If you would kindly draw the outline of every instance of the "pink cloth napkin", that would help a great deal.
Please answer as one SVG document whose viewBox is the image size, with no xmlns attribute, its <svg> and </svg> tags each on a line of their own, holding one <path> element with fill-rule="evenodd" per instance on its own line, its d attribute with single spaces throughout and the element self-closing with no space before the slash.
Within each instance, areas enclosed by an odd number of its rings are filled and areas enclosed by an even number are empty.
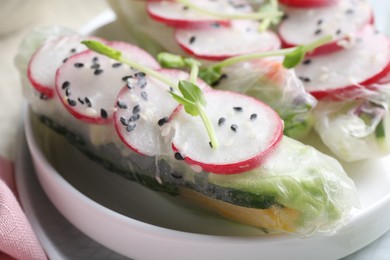
<svg viewBox="0 0 390 260">
<path fill-rule="evenodd" d="M 5 159 L 0 156 L 0 260 L 6 259 L 35 260 L 47 259 L 47 258 L 34 233 L 18 201 L 15 187 L 13 171 L 13 163 L 10 161 Z"/>
</svg>

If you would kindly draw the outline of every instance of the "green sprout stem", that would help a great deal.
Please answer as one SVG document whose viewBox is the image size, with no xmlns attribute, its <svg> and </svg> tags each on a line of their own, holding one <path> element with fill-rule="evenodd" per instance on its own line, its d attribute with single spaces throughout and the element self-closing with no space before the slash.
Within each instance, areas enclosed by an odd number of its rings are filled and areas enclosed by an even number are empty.
<svg viewBox="0 0 390 260">
<path fill-rule="evenodd" d="M 178 89 L 177 85 L 174 80 L 171 79 L 165 75 L 154 70 L 146 66 L 134 61 L 127 58 L 123 56 L 121 52 L 106 45 L 97 41 L 90 40 L 86 40 L 81 42 L 86 45 L 90 49 L 98 53 L 102 54 L 127 65 L 156 79 L 175 89 Z"/>
<path fill-rule="evenodd" d="M 217 149 L 219 145 L 215 132 L 214 127 L 213 129 L 212 123 L 206 113 L 203 106 L 201 104 L 197 103 L 196 105 L 197 105 L 199 113 L 199 115 L 201 118 L 206 128 L 207 133 L 210 139 L 212 149 Z"/>
<path fill-rule="evenodd" d="M 185 5 L 198 12 L 203 13 L 208 15 L 225 19 L 246 19 L 257 20 L 265 18 L 272 18 L 279 17 L 283 15 L 283 13 L 279 11 L 267 12 L 246 13 L 238 14 L 225 14 L 218 12 L 211 11 L 198 6 L 192 3 L 188 0 L 178 0 L 176 1 Z"/>
<path fill-rule="evenodd" d="M 250 60 L 269 57 L 280 56 L 284 56 L 294 51 L 298 47 L 290 47 L 292 48 L 288 48 L 272 51 L 257 53 L 243 55 L 230 58 L 224 60 L 211 66 L 211 67 L 216 68 L 221 68 L 227 66 L 233 65 L 238 63 Z M 303 46 L 305 52 L 309 52 L 315 49 L 320 46 L 330 42 L 333 40 L 333 36 L 328 35 L 315 40 L 312 42 L 308 44 Z"/>
<path fill-rule="evenodd" d="M 197 101 L 196 105 L 199 112 L 199 116 L 200 116 L 206 128 L 207 133 L 210 139 L 211 145 L 213 149 L 217 149 L 219 145 L 216 136 L 215 131 L 209 118 L 204 110 L 204 109 L 203 105 L 198 102 Z M 191 65 L 190 78 L 190 82 L 196 85 L 197 77 L 198 79 L 199 70 L 199 66 L 196 62 L 192 62 Z"/>
<path fill-rule="evenodd" d="M 199 66 L 198 66 L 194 64 L 192 65 L 191 66 L 190 77 L 189 79 L 191 83 L 196 84 L 196 81 L 198 77 L 199 71 Z"/>
</svg>

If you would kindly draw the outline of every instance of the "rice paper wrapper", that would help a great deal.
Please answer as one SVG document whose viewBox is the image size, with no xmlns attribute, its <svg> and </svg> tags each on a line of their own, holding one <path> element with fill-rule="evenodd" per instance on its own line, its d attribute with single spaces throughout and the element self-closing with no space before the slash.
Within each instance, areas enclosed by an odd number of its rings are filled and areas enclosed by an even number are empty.
<svg viewBox="0 0 390 260">
<path fill-rule="evenodd" d="M 390 85 L 377 85 L 370 89 L 361 87 L 349 92 L 339 100 L 321 100 L 315 110 L 315 129 L 318 134 L 326 146 L 339 158 L 346 161 L 354 161 L 380 157 L 386 155 L 390 152 L 390 120 L 389 116 Z"/>
</svg>

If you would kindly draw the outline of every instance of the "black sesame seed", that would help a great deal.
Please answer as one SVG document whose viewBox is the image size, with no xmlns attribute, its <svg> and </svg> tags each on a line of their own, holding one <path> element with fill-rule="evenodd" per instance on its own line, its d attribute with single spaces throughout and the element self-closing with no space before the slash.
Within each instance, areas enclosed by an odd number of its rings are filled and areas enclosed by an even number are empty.
<svg viewBox="0 0 390 260">
<path fill-rule="evenodd" d="M 76 51 L 75 47 L 74 49 L 73 47 L 70 51 L 71 53 L 75 53 Z"/>
<path fill-rule="evenodd" d="M 137 105 L 133 107 L 133 109 L 132 113 L 135 114 L 139 113 L 141 109 L 139 105 Z"/>
<path fill-rule="evenodd" d="M 76 63 L 75 62 L 74 67 L 79 68 L 81 68 L 85 65 L 82 63 Z"/>
<path fill-rule="evenodd" d="M 218 124 L 220 126 L 221 126 L 225 123 L 226 119 L 222 117 L 220 119 L 219 117 Z"/>
<path fill-rule="evenodd" d="M 174 155 L 175 159 L 178 160 L 184 160 L 184 157 L 178 152 L 177 151 Z"/>
<path fill-rule="evenodd" d="M 46 94 L 42 93 L 40 93 L 39 98 L 42 100 L 48 100 L 49 98 Z"/>
<path fill-rule="evenodd" d="M 195 42 L 196 38 L 195 36 L 191 36 L 189 40 L 189 44 L 193 44 Z"/>
<path fill-rule="evenodd" d="M 127 105 L 123 102 L 121 101 L 117 101 L 117 106 L 121 109 L 127 109 Z"/>
<path fill-rule="evenodd" d="M 341 29 L 339 29 L 336 31 L 336 35 L 340 35 L 341 33 Z"/>
<path fill-rule="evenodd" d="M 323 24 L 323 20 L 321 19 L 320 19 L 317 21 L 317 25 L 319 25 Z"/>
<path fill-rule="evenodd" d="M 140 93 L 140 94 L 143 100 L 144 99 L 146 102 L 148 100 L 148 96 L 147 92 L 143 91 Z"/>
<path fill-rule="evenodd" d="M 112 66 L 113 68 L 117 68 L 121 66 L 123 64 L 121 63 L 116 63 L 112 64 Z"/>
<path fill-rule="evenodd" d="M 147 83 L 146 79 L 144 78 L 140 78 L 137 83 L 137 84 L 141 89 L 146 87 Z"/>
<path fill-rule="evenodd" d="M 318 29 L 313 33 L 316 35 L 318 35 L 322 33 L 322 29 Z"/>
<path fill-rule="evenodd" d="M 130 132 L 134 130 L 136 126 L 136 124 L 129 124 L 126 128 L 127 131 Z"/>
<path fill-rule="evenodd" d="M 134 114 L 130 117 L 129 122 L 134 122 L 140 119 L 140 115 L 138 114 Z"/>
<path fill-rule="evenodd" d="M 65 58 L 64 60 L 63 58 L 63 63 L 65 63 L 68 59 L 69 58 Z"/>
<path fill-rule="evenodd" d="M 77 105 L 76 101 L 72 99 L 68 98 L 67 101 L 69 105 L 73 107 Z"/>
<path fill-rule="evenodd" d="M 100 64 L 96 63 L 90 66 L 92 67 L 89 68 L 94 69 L 99 69 L 100 68 Z"/>
<path fill-rule="evenodd" d="M 250 119 L 251 120 L 256 120 L 257 118 L 257 114 L 255 113 L 253 114 L 251 114 Z"/>
<path fill-rule="evenodd" d="M 121 124 L 125 126 L 128 126 L 127 120 L 123 117 L 121 117 L 120 120 Z"/>
<path fill-rule="evenodd" d="M 231 127 L 230 127 L 233 132 L 237 132 L 238 128 L 239 127 L 235 124 L 232 124 Z"/>
<path fill-rule="evenodd" d="M 311 81 L 310 78 L 301 76 L 298 77 L 301 81 L 306 82 L 310 82 Z"/>
<path fill-rule="evenodd" d="M 136 77 L 142 78 L 146 76 L 147 75 L 143 72 L 138 72 L 133 75 Z"/>
<path fill-rule="evenodd" d="M 212 149 L 213 148 L 212 143 L 210 140 L 209 145 Z"/>
<path fill-rule="evenodd" d="M 168 117 L 164 117 L 158 120 L 158 125 L 161 126 L 162 126 L 168 122 Z"/>
<path fill-rule="evenodd" d="M 69 88 L 66 88 L 65 93 L 65 94 L 68 98 L 71 94 L 71 92 Z"/>
<path fill-rule="evenodd" d="M 98 57 L 96 56 L 92 58 L 92 62 L 94 63 L 98 62 Z"/>
<path fill-rule="evenodd" d="M 282 19 L 283 20 L 289 19 L 288 18 L 289 16 L 287 14 L 283 14 Z"/>
<path fill-rule="evenodd" d="M 182 10 L 183 9 L 184 10 L 188 10 L 190 8 L 187 6 L 183 6 Z"/>
<path fill-rule="evenodd" d="M 133 78 L 133 76 L 131 75 L 126 76 L 122 77 L 122 81 L 126 82 L 127 80 Z"/>
<path fill-rule="evenodd" d="M 99 75 L 103 73 L 103 70 L 101 69 L 97 69 L 94 71 L 94 75 Z"/>
<path fill-rule="evenodd" d="M 303 65 L 307 65 L 311 64 L 311 60 L 309 59 L 307 59 L 302 62 Z"/>
<path fill-rule="evenodd" d="M 78 100 L 83 106 L 85 103 L 79 96 Z"/>
<path fill-rule="evenodd" d="M 211 23 L 211 27 L 217 28 L 221 27 L 220 23 L 216 22 L 212 22 L 214 23 Z"/>
<path fill-rule="evenodd" d="M 243 110 L 243 108 L 241 107 L 233 107 L 233 110 L 237 112 L 242 112 Z"/>
<path fill-rule="evenodd" d="M 353 14 L 354 12 L 354 10 L 352 9 L 348 9 L 344 12 L 349 15 L 349 14 Z"/>
<path fill-rule="evenodd" d="M 91 107 L 92 105 L 92 104 L 88 97 L 85 97 L 84 100 L 88 107 Z"/>
<path fill-rule="evenodd" d="M 62 85 L 62 89 L 65 89 L 69 87 L 70 86 L 70 82 L 69 81 L 65 81 Z"/>
<path fill-rule="evenodd" d="M 102 108 L 100 111 L 100 114 L 102 118 L 106 119 L 108 116 L 108 114 L 106 110 Z"/>
</svg>

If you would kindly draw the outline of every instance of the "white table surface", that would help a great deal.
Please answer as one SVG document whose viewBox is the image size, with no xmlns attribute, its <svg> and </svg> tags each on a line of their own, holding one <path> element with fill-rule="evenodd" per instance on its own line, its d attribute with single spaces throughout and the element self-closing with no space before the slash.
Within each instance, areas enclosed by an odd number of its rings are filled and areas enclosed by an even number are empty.
<svg viewBox="0 0 390 260">
<path fill-rule="evenodd" d="M 62 25 L 77 30 L 88 21 L 108 8 L 107 3 L 103 0 L 44 0 L 42 6 L 36 11 L 34 19 L 21 29 L 5 35 L 0 35 L 0 123 L 0 155 L 13 160 L 15 156 L 15 151 L 16 129 L 19 124 L 23 99 L 17 71 L 13 63 L 13 59 L 16 53 L 19 44 L 23 36 L 30 30 L 35 27 L 39 26 Z M 357 252 L 345 258 L 349 260 L 363 260 L 370 259 L 381 260 L 390 259 L 390 231 L 383 236 L 371 244 Z M 386 14 L 390 14 L 390 1 L 382 0 L 371 0 L 374 6 L 382 16 L 377 19 L 382 25 L 379 29 L 385 31 L 390 32 L 390 22 L 384 23 L 382 19 L 388 19 Z M 0 32 L 3 25 L 0 22 Z"/>
</svg>

